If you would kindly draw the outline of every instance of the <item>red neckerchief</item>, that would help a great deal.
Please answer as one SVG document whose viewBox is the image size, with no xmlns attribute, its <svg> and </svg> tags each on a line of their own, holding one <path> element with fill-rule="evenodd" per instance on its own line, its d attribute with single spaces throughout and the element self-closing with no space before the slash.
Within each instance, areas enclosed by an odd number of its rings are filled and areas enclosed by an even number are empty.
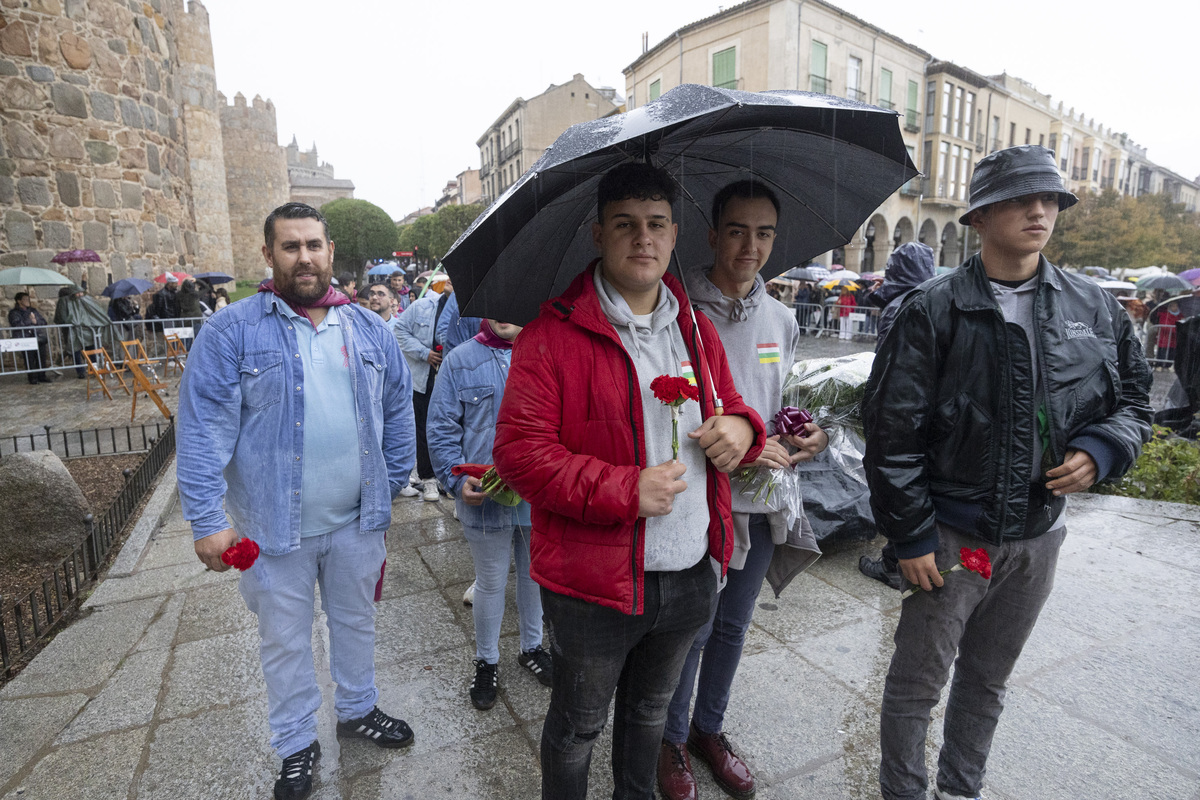
<svg viewBox="0 0 1200 800">
<path fill-rule="evenodd" d="M 473 338 L 477 341 L 486 346 L 498 349 L 506 349 L 511 350 L 513 347 L 513 342 L 502 338 L 495 333 L 487 319 L 481 319 L 480 328 L 480 332 Z"/>
<path fill-rule="evenodd" d="M 276 289 L 273 279 L 262 282 L 258 288 L 257 292 L 270 292 L 281 299 L 295 312 L 310 322 L 316 330 L 317 326 L 307 311 L 308 308 L 324 308 L 352 303 L 346 295 L 330 286 L 323 297 L 305 306 L 299 306 Z"/>
</svg>

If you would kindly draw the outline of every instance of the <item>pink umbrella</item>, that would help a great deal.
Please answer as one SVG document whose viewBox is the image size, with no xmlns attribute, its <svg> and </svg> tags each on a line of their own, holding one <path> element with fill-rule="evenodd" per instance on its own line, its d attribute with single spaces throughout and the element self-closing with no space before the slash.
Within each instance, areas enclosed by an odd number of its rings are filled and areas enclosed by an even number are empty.
<svg viewBox="0 0 1200 800">
<path fill-rule="evenodd" d="M 1187 281 L 1195 286 L 1200 286 L 1200 268 L 1195 268 L 1179 273 L 1179 277 L 1184 280 Z"/>
<path fill-rule="evenodd" d="M 62 264 L 78 262 L 100 262 L 101 258 L 92 250 L 81 250 L 78 249 L 60 252 L 51 259 L 51 262 Z"/>
<path fill-rule="evenodd" d="M 178 280 L 181 283 L 186 280 L 192 280 L 193 276 L 185 272 L 164 272 L 164 273 L 154 277 L 154 281 L 158 283 L 166 283 L 166 278 L 167 274 L 174 275 Z"/>
</svg>

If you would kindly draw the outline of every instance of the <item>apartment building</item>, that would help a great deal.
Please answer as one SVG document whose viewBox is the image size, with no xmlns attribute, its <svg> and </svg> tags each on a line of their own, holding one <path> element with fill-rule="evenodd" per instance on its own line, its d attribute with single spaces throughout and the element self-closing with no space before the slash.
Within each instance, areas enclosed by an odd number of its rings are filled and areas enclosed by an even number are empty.
<svg viewBox="0 0 1200 800">
<path fill-rule="evenodd" d="M 821 0 L 750 0 L 683 27 L 653 47 L 644 42 L 643 54 L 624 70 L 628 108 L 641 107 L 682 82 L 754 91 L 796 89 L 846 97 L 897 111 L 910 157 L 925 176 L 909 182 L 877 209 L 847 246 L 815 259 L 823 264 L 840 263 L 857 271 L 880 270 L 893 248 L 914 238 L 933 247 L 938 265 L 956 266 L 978 247 L 972 230 L 956 222 L 967 205 L 974 164 L 991 151 L 1018 144 L 1042 144 L 1056 151 L 1067 187 L 1077 194 L 1112 189 L 1131 196 L 1162 191 L 1193 210 L 1200 195 L 1200 184 L 1153 164 L 1126 133 L 1114 132 L 1037 90 L 1031 83 L 1011 75 L 985 76 L 951 62 L 937 60 L 924 50 Z"/>
<path fill-rule="evenodd" d="M 577 72 L 570 81 L 561 85 L 552 85 L 544 92 L 530 99 L 517 98 L 477 140 L 481 162 L 479 173 L 482 203 L 490 203 L 516 181 L 568 127 L 574 124 L 603 117 L 618 111 L 619 101 L 613 88 L 592 86 Z"/>
</svg>

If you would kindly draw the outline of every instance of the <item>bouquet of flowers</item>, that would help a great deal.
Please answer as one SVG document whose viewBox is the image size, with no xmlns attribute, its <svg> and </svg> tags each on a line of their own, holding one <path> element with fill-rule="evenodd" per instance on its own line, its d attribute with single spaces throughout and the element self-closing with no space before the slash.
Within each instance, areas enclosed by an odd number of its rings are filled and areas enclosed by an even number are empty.
<svg viewBox="0 0 1200 800">
<path fill-rule="evenodd" d="M 965 570 L 977 573 L 985 579 L 990 580 L 992 573 L 992 566 L 988 555 L 985 549 L 979 548 L 972 550 L 963 546 L 960 550 L 960 563 L 956 564 L 947 570 L 940 570 L 939 574 L 943 576 L 955 571 Z M 913 586 L 902 593 L 901 598 L 905 599 L 922 590 L 921 586 Z"/>
<path fill-rule="evenodd" d="M 679 451 L 678 426 L 679 407 L 688 400 L 699 401 L 699 389 L 686 378 L 661 375 L 652 380 L 650 387 L 656 398 L 664 404 L 670 407 L 672 418 L 672 458 L 677 460 Z"/>
<path fill-rule="evenodd" d="M 741 494 L 751 497 L 754 502 L 761 501 L 773 510 L 779 510 L 771 506 L 772 497 L 780 485 L 780 478 L 786 472 L 782 468 L 750 467 L 739 469 L 734 476 L 740 483 L 739 490 Z M 773 421 L 775 434 L 796 436 L 802 438 L 808 435 L 804 426 L 814 420 L 808 410 L 790 406 L 780 409 Z"/>
<path fill-rule="evenodd" d="M 518 505 L 522 500 L 500 477 L 496 471 L 494 465 L 468 464 L 460 464 L 451 468 L 452 475 L 465 475 L 481 480 L 481 488 L 491 500 L 501 505 L 510 507 Z"/>
</svg>

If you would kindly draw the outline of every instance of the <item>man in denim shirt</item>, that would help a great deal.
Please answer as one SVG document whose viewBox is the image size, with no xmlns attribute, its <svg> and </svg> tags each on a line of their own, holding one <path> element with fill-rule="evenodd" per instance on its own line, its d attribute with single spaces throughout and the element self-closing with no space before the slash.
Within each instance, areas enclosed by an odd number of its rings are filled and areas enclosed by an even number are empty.
<svg viewBox="0 0 1200 800">
<path fill-rule="evenodd" d="M 391 521 L 391 501 L 406 483 L 414 461 L 411 377 L 391 334 L 376 314 L 354 305 L 330 286 L 333 250 L 323 216 L 307 205 L 289 202 L 266 219 L 264 255 L 275 275 L 255 296 L 233 304 L 203 327 L 192 349 L 181 387 L 178 448 L 179 489 L 185 519 L 191 521 L 197 555 L 210 570 L 227 570 L 220 555 L 244 536 L 257 541 L 262 555 L 242 576 L 238 588 L 258 620 L 272 745 L 284 762 L 273 792 L 277 800 L 307 797 L 312 789 L 312 771 L 320 752 L 315 714 L 321 703 L 311 648 L 315 583 L 319 585 L 330 634 L 330 663 L 339 735 L 365 738 L 382 747 L 407 747 L 414 739 L 408 724 L 377 709 L 374 676 L 374 591 L 385 555 L 384 534 Z"/>
</svg>

